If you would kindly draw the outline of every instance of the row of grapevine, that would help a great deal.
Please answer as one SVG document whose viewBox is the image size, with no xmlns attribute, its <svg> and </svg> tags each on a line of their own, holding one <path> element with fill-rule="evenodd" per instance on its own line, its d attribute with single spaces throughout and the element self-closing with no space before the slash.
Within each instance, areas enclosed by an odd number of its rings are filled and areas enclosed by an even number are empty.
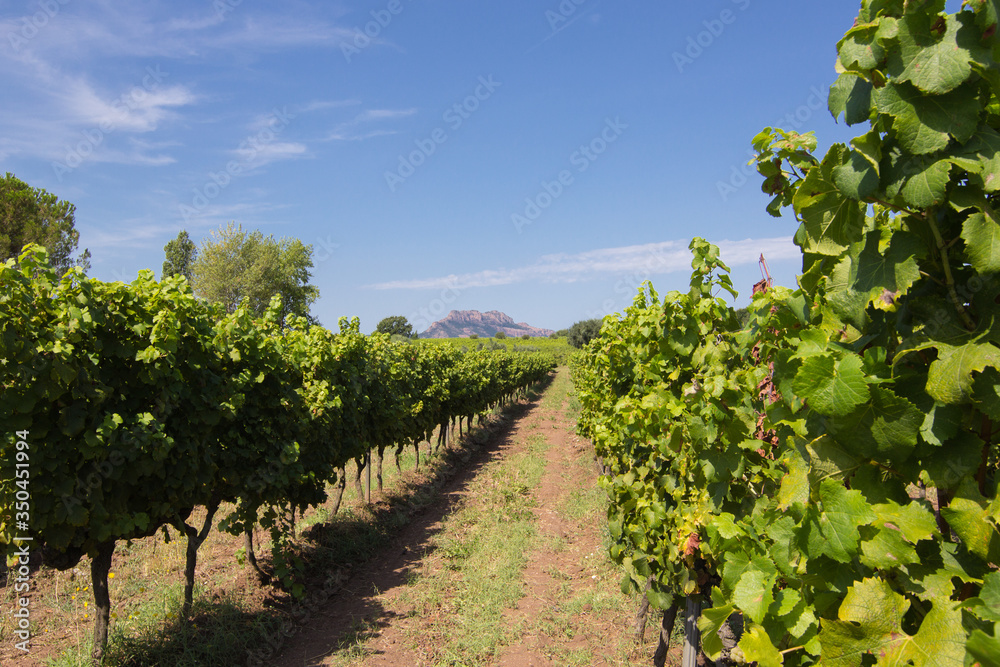
<svg viewBox="0 0 1000 667">
<path fill-rule="evenodd" d="M 623 586 L 640 591 L 670 619 L 687 596 L 707 657 L 728 664 L 799 665 L 1000 665 L 1000 500 L 997 495 L 1000 392 L 1000 45 L 996 33 L 1000 5 L 990 0 L 969 0 L 958 13 L 946 14 L 944 0 L 917 2 L 865 0 L 855 25 L 839 44 L 838 79 L 830 91 L 830 110 L 849 124 L 869 122 L 869 132 L 814 158 L 815 138 L 769 128 L 753 140 L 774 216 L 790 206 L 800 224 L 794 239 L 804 255 L 799 287 L 756 289 L 745 326 L 718 293 L 734 289 L 717 248 L 698 238 L 691 243 L 694 270 L 690 290 L 658 296 L 648 285 L 621 317 L 606 317 L 601 335 L 573 365 L 582 410 L 579 431 L 592 439 L 605 468 L 613 556 L 628 572 Z"/>
<path fill-rule="evenodd" d="M 110 609 L 106 582 L 116 541 L 145 537 L 170 524 L 188 535 L 186 606 L 190 607 L 196 554 L 223 502 L 236 507 L 220 524 L 235 534 L 248 533 L 256 522 L 275 527 L 281 514 L 325 502 L 327 489 L 350 460 L 365 461 L 370 451 L 419 442 L 454 419 L 479 414 L 550 373 L 552 362 L 540 356 L 471 353 L 392 342 L 385 335 L 361 335 L 358 321 L 341 320 L 338 334 L 294 318 L 281 327 L 277 303 L 261 321 L 242 308 L 228 314 L 195 297 L 185 279 L 177 277 L 158 282 L 145 270 L 132 284 L 100 282 L 73 270 L 58 280 L 44 250 L 34 245 L 0 267 L 0 425 L 5 435 L 0 444 L 0 548 L 11 555 L 17 537 L 27 537 L 48 563 L 63 570 L 91 555 L 96 608 L 95 659 L 103 652 Z M 30 476 L 15 473 L 15 451 L 27 450 Z M 194 507 L 208 508 L 203 526 L 189 525 Z M 15 501 L 31 496 L 18 510 L 28 521 L 15 520 Z"/>
</svg>

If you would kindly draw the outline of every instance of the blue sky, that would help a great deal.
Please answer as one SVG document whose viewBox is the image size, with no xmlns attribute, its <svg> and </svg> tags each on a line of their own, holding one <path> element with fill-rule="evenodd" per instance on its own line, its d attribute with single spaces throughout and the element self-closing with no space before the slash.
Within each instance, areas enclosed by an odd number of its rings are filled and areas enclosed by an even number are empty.
<svg viewBox="0 0 1000 667">
<path fill-rule="evenodd" d="M 826 110 L 826 93 L 834 78 L 835 43 L 853 23 L 857 2 L 582 0 L 388 0 L 329 2 L 225 0 L 125 2 L 121 0 L 12 0 L 0 6 L 0 168 L 76 204 L 81 244 L 93 253 L 92 275 L 105 280 L 130 280 L 143 268 L 161 269 L 164 244 L 185 228 L 198 243 L 229 220 L 276 237 L 293 236 L 314 245 L 314 282 L 322 293 L 312 312 L 329 328 L 343 315 L 361 317 L 364 331 L 389 315 L 405 315 L 422 330 L 452 309 L 502 310 L 519 321 L 554 329 L 625 308 L 642 279 L 651 279 L 658 290 L 684 289 L 689 278 L 688 240 L 696 234 L 722 246 L 744 304 L 759 274 L 756 259 L 763 251 L 779 284 L 792 285 L 800 262 L 790 239 L 796 223 L 767 216 L 759 178 L 746 167 L 752 137 L 766 125 L 816 132 L 822 148 L 861 133 L 834 122 Z"/>
</svg>

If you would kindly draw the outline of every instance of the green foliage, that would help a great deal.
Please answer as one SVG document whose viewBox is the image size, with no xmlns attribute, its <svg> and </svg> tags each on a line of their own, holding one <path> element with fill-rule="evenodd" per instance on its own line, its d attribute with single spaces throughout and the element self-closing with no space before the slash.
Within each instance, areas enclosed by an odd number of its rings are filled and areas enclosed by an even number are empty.
<svg viewBox="0 0 1000 667">
<path fill-rule="evenodd" d="M 408 338 L 413 338 L 416 334 L 413 327 L 404 316 L 391 316 L 383 319 L 379 322 L 376 328 L 376 332 L 391 335 L 399 335 Z"/>
<path fill-rule="evenodd" d="M 32 187 L 7 172 L 0 180 L 0 262 L 17 257 L 25 246 L 34 243 L 47 248 L 50 260 L 58 275 L 64 275 L 73 265 L 80 266 L 85 273 L 90 267 L 90 251 L 86 250 L 74 260 L 71 256 L 79 244 L 79 233 L 75 228 L 75 206 L 68 202 L 59 200 L 56 196 L 41 189 Z"/>
<path fill-rule="evenodd" d="M 197 247 L 190 238 L 186 230 L 182 230 L 175 239 L 168 242 L 164 247 L 166 258 L 161 269 L 161 280 L 174 275 L 182 275 L 191 283 L 193 279 L 193 266 L 198 254 Z"/>
<path fill-rule="evenodd" d="M 573 347 L 578 348 L 582 348 L 600 335 L 602 323 L 600 319 L 591 319 L 574 323 L 567 333 L 567 339 L 569 344 Z"/>
<path fill-rule="evenodd" d="M 288 515 L 325 501 L 327 486 L 348 461 L 363 459 L 371 451 L 418 442 L 455 417 L 480 414 L 543 378 L 554 366 L 546 356 L 495 352 L 462 353 L 452 348 L 395 342 L 385 334 L 361 335 L 358 320 L 341 320 L 338 334 L 284 312 L 281 297 L 275 296 L 261 317 L 255 317 L 247 301 L 229 313 L 195 296 L 188 282 L 176 275 L 158 283 L 147 270 L 129 285 L 96 281 L 73 269 L 60 279 L 40 246 L 30 245 L 19 258 L 0 265 L 0 426 L 7 435 L 0 443 L 0 550 L 11 555 L 15 537 L 29 536 L 51 566 L 68 569 L 103 545 L 145 536 L 168 524 L 182 529 L 194 507 L 233 503 L 235 508 L 219 526 L 238 534 L 257 522 L 272 531 L 275 574 L 293 595 L 303 594 L 302 565 L 290 540 Z M 12 511 L 26 484 L 31 486 L 27 527 Z M 31 461 L 17 469 L 14 460 Z"/>
<path fill-rule="evenodd" d="M 319 289 L 310 284 L 312 261 L 312 247 L 304 244 L 299 239 L 265 237 L 259 230 L 248 232 L 231 223 L 215 231 L 204 241 L 192 265 L 192 271 L 196 293 L 213 303 L 219 304 L 227 313 L 233 313 L 246 298 L 252 315 L 259 317 L 267 310 L 273 296 L 280 295 L 280 312 L 283 322 L 291 315 L 308 317 L 310 306 L 319 296 Z"/>
<path fill-rule="evenodd" d="M 602 334 L 573 365 L 582 410 L 580 426 L 610 470 L 602 481 L 611 498 L 612 554 L 628 573 L 625 585 L 639 590 L 652 575 L 651 601 L 667 605 L 677 594 L 711 594 L 712 606 L 699 621 L 711 657 L 722 651 L 713 634 L 733 612 L 743 615 L 744 633 L 738 644 L 745 660 L 770 665 L 987 665 L 997 661 L 996 569 L 1000 563 L 1000 511 L 996 475 L 1000 363 L 997 192 L 1000 82 L 995 2 L 968 2 L 959 14 L 943 15 L 944 4 L 864 1 L 856 24 L 839 44 L 839 79 L 831 89 L 830 110 L 852 125 L 868 121 L 868 132 L 815 158 L 815 138 L 768 128 L 753 140 L 772 215 L 791 207 L 799 226 L 794 239 L 804 254 L 799 290 L 775 288 L 754 296 L 746 326 L 714 293 L 733 288 L 714 247 L 695 239 L 691 291 L 659 297 L 647 287 L 621 319 L 606 318 Z"/>
<path fill-rule="evenodd" d="M 505 332 L 501 331 L 497 331 L 494 337 L 499 340 L 502 340 L 507 338 L 507 334 Z"/>
</svg>

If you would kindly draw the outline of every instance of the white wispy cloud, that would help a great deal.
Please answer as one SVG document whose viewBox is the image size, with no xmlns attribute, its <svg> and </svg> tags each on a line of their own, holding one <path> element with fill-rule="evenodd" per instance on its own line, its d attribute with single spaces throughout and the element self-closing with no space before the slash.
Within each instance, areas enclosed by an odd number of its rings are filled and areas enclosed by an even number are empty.
<svg viewBox="0 0 1000 667">
<path fill-rule="evenodd" d="M 542 256 L 534 263 L 512 269 L 491 269 L 472 273 L 380 283 L 367 287 L 380 290 L 403 289 L 459 289 L 507 285 L 524 282 L 559 283 L 571 283 L 609 274 L 663 274 L 690 270 L 691 256 L 687 241 L 666 241 L 641 245 L 601 249 L 572 254 L 561 253 Z M 718 243 L 723 260 L 731 267 L 757 262 L 761 254 L 772 261 L 800 258 L 800 251 L 793 243 L 791 237 L 763 239 L 747 239 L 739 241 L 723 241 Z"/>
<path fill-rule="evenodd" d="M 303 113 L 309 113 L 318 111 L 322 111 L 350 106 L 357 106 L 361 104 L 361 100 L 352 99 L 347 100 L 337 100 L 315 101 L 309 103 L 299 108 L 299 111 Z"/>
<path fill-rule="evenodd" d="M 390 109 L 374 109 L 366 111 L 358 115 L 353 122 L 357 123 L 361 123 L 381 120 L 401 118 L 414 115 L 417 111 L 416 107 L 407 109 L 396 110 Z"/>
<path fill-rule="evenodd" d="M 373 124 L 385 121 L 390 121 L 411 116 L 419 112 L 415 107 L 405 109 L 369 109 L 358 114 L 351 120 L 337 125 L 326 138 L 327 141 L 360 141 L 375 137 L 396 134 L 396 130 L 382 128 L 372 129 L 367 129 Z"/>
<path fill-rule="evenodd" d="M 154 130 L 164 121 L 175 116 L 173 109 L 193 104 L 197 98 L 186 86 L 178 85 L 148 89 L 136 86 L 113 97 L 101 94 L 85 80 L 78 78 L 67 78 L 63 101 L 66 120 L 78 125 L 102 126 L 129 132 L 149 132 Z"/>
<path fill-rule="evenodd" d="M 255 169 L 276 161 L 302 158 L 308 156 L 308 148 L 305 144 L 297 142 L 275 142 L 259 144 L 237 149 L 232 153 L 243 161 L 245 170 Z"/>
<path fill-rule="evenodd" d="M 292 14 L 260 10 L 255 3 L 240 3 L 221 13 L 208 2 L 205 11 L 179 15 L 175 7 L 164 3 L 125 3 L 100 1 L 91 3 L 57 3 L 43 26 L 26 30 L 21 16 L 0 18 L 0 87 L 17 100 L 17 113 L 0 107 L 0 157 L 36 157 L 63 162 L 71 150 L 101 127 L 113 129 L 87 147 L 87 160 L 136 164 L 166 164 L 174 159 L 167 155 L 152 155 L 120 146 L 118 135 L 154 132 L 170 122 L 182 121 L 186 110 L 202 101 L 189 87 L 170 79 L 171 62 L 190 63 L 222 58 L 252 60 L 265 54 L 306 48 L 333 49 L 354 35 L 353 31 L 305 11 Z M 151 78 L 146 71 L 135 71 L 135 81 L 122 87 L 122 66 L 130 72 L 141 59 L 154 59 L 165 68 L 164 78 Z M 297 153 L 288 145 L 273 147 L 262 153 L 268 161 Z M 351 101 L 316 101 L 308 111 L 357 104 Z M 104 75 L 118 83 L 106 85 Z"/>
</svg>

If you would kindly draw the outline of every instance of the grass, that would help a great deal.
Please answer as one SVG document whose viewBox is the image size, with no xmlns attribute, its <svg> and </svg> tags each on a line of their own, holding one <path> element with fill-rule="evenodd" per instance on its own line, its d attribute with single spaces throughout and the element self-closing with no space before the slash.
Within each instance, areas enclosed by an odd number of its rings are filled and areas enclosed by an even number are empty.
<svg viewBox="0 0 1000 667">
<path fill-rule="evenodd" d="M 410 641 L 427 652 L 432 664 L 473 665 L 483 664 L 517 639 L 517 634 L 504 623 L 504 612 L 514 607 L 524 594 L 523 570 L 537 533 L 532 490 L 539 484 L 544 468 L 545 439 L 538 434 L 528 437 L 526 450 L 491 464 L 471 483 L 468 499 L 448 519 L 432 543 L 432 551 L 425 560 L 425 572 L 406 595 L 406 600 L 426 622 L 411 634 Z M 434 646 L 425 644 L 427 635 L 435 635 Z"/>
</svg>

